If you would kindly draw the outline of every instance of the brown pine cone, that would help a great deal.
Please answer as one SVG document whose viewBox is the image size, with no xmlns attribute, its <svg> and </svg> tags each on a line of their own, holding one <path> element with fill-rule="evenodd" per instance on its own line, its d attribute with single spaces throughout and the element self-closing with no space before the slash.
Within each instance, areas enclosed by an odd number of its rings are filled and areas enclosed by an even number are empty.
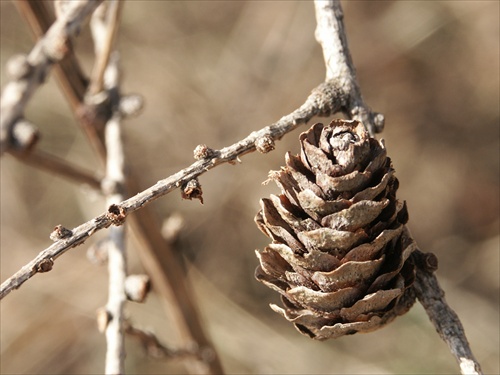
<svg viewBox="0 0 500 375">
<path fill-rule="evenodd" d="M 410 257 L 416 246 L 404 224 L 408 221 L 407 206 L 396 199 L 398 182 L 383 143 L 369 137 L 362 124 L 356 121 L 334 120 L 327 127 L 317 123 L 300 136 L 301 156 L 286 155 L 286 166 L 279 171 L 270 171 L 270 178 L 280 186 L 283 194 L 260 200 L 262 209 L 255 218 L 258 228 L 273 240 L 264 250 L 256 250 L 261 265 L 255 270 L 257 279 L 281 294 L 284 308 L 271 304 L 272 309 L 294 324 L 300 332 L 320 340 L 339 337 L 343 335 L 375 330 L 409 310 L 416 298 L 412 286 L 415 276 L 415 267 Z"/>
</svg>

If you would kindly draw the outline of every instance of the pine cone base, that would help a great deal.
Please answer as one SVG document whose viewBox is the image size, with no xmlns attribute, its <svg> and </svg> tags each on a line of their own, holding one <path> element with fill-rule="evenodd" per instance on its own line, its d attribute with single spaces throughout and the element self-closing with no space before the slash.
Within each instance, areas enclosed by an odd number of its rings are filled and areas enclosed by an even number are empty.
<svg viewBox="0 0 500 375">
<path fill-rule="evenodd" d="M 383 143 L 369 137 L 362 124 L 356 121 L 334 120 L 327 126 L 316 124 L 300 135 L 301 153 L 296 157 L 287 152 L 285 168 L 270 172 L 270 179 L 274 180 L 282 190 L 282 194 L 261 200 L 261 210 L 254 219 L 260 230 L 273 240 L 265 249 L 256 251 L 260 264 L 255 271 L 257 279 L 282 295 L 283 307 L 271 305 L 272 309 L 294 324 L 299 331 L 313 338 L 322 340 L 360 332 L 368 332 L 379 328 L 410 309 L 415 299 L 412 285 L 415 278 L 415 266 L 410 256 L 417 247 L 405 225 L 408 220 L 406 204 L 396 200 L 398 182 Z"/>
</svg>

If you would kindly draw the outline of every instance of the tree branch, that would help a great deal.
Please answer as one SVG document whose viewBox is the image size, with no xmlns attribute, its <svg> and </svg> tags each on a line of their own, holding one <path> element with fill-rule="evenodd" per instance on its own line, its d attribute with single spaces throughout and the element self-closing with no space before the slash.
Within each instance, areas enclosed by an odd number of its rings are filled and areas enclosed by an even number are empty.
<svg viewBox="0 0 500 375">
<path fill-rule="evenodd" d="M 437 259 L 432 253 L 424 254 L 417 250 L 414 255 L 418 269 L 414 286 L 418 300 L 423 306 L 436 330 L 440 336 L 447 344 L 452 354 L 455 358 L 460 366 L 461 374 L 466 375 L 480 375 L 482 372 L 480 365 L 475 358 L 471 350 L 462 325 L 456 313 L 450 308 L 445 299 L 445 294 L 439 284 L 434 272 L 437 268 Z"/>
<path fill-rule="evenodd" d="M 86 18 L 92 13 L 102 0 L 93 1 L 87 0 L 78 0 L 71 3 L 66 10 L 54 23 L 37 43 L 21 65 L 23 68 L 11 75 L 13 80 L 6 85 L 3 91 L 0 102 L 0 155 L 10 147 L 12 129 L 23 116 L 25 106 L 35 91 L 45 80 L 52 65 L 63 58 L 68 51 L 68 41 L 71 36 L 77 34 Z"/>
<path fill-rule="evenodd" d="M 99 190 L 101 187 L 101 181 L 92 173 L 84 169 L 65 160 L 40 150 L 37 147 L 27 152 L 20 152 L 13 150 L 9 150 L 9 153 L 17 159 L 31 166 L 71 180 L 77 183 L 85 184 L 95 189 Z"/>
<path fill-rule="evenodd" d="M 106 175 L 103 185 L 103 190 L 106 195 L 106 201 L 108 206 L 118 203 L 124 199 L 125 172 L 125 158 L 121 133 L 121 116 L 118 110 L 120 97 L 119 90 L 119 80 L 120 74 L 118 64 L 119 56 L 117 51 L 114 52 L 111 59 L 109 59 L 112 46 L 105 36 L 111 33 L 115 35 L 118 22 L 106 22 L 99 12 L 95 12 L 92 17 L 91 27 L 96 28 L 93 33 L 97 54 L 97 59 L 101 61 L 100 54 L 106 54 L 106 68 L 101 79 L 106 78 L 104 86 L 111 98 L 111 107 L 115 109 L 104 130 L 106 149 Z M 109 282 L 106 310 L 107 314 L 110 318 L 105 330 L 107 345 L 105 369 L 105 374 L 124 374 L 125 349 L 124 344 L 124 307 L 127 300 L 125 285 L 127 274 L 127 257 L 125 245 L 125 226 L 117 226 L 110 229 L 107 242 Z M 98 31 L 106 31 L 104 36 Z"/>
<path fill-rule="evenodd" d="M 315 0 L 315 8 L 316 12 L 317 26 L 315 35 L 317 40 L 322 46 L 326 69 L 326 81 L 336 90 L 333 94 L 336 98 L 332 112 L 342 111 L 350 118 L 360 121 L 372 136 L 383 131 L 384 123 L 384 117 L 382 114 L 373 112 L 365 103 L 362 97 L 355 73 L 355 68 L 349 51 L 345 29 L 343 21 L 343 13 L 339 0 Z"/>
</svg>

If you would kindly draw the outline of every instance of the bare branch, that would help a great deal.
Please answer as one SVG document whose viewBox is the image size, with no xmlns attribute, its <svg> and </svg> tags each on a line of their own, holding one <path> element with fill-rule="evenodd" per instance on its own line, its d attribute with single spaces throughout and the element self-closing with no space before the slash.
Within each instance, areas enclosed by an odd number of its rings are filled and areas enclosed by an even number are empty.
<svg viewBox="0 0 500 375">
<path fill-rule="evenodd" d="M 343 111 L 347 116 L 363 123 L 371 135 L 382 132 L 384 124 L 384 115 L 374 112 L 364 103 L 355 73 L 355 68 L 349 51 L 345 29 L 343 22 L 343 12 L 340 4 L 340 0 L 315 0 L 316 17 L 317 21 L 316 38 L 322 47 L 326 68 L 326 77 L 325 81 L 335 90 L 333 94 L 336 98 L 332 112 Z"/>
<path fill-rule="evenodd" d="M 91 95 L 95 95 L 103 89 L 103 83 L 104 73 L 106 69 L 117 33 L 119 23 L 123 4 L 123 0 L 111 0 L 106 3 L 103 3 L 94 14 L 91 20 L 91 29 L 95 43 L 95 48 L 96 62 L 92 72 L 91 82 L 87 92 Z"/>
<path fill-rule="evenodd" d="M 71 40 L 68 40 L 68 54 L 54 66 L 54 72 L 56 76 L 64 94 L 74 112 L 76 112 L 80 106 L 85 93 L 88 79 L 85 77 L 75 56 L 72 52 Z M 24 0 L 16 0 L 15 4 L 20 14 L 24 17 L 36 39 L 42 38 L 46 32 L 55 20 L 53 15 L 48 10 L 46 3 L 42 1 Z"/>
<path fill-rule="evenodd" d="M 49 72 L 50 68 L 56 61 L 60 61 L 66 54 L 68 50 L 67 43 L 70 37 L 77 34 L 88 15 L 92 13 L 101 1 L 79 0 L 71 3 L 66 12 L 57 19 L 47 32 L 36 44 L 25 60 L 26 72 L 18 76 L 14 76 L 12 81 L 6 85 L 1 96 L 0 107 L 0 154 L 10 147 L 10 137 L 12 128 L 18 120 L 22 119 L 25 106 L 35 91 L 44 81 Z"/>
<path fill-rule="evenodd" d="M 160 343 L 157 337 L 153 333 L 135 327 L 126 321 L 125 330 L 127 334 L 138 339 L 148 355 L 154 358 L 169 358 L 167 359 L 176 358 L 196 358 L 200 355 L 197 350 L 181 349 L 172 349 Z"/>
<path fill-rule="evenodd" d="M 117 0 L 111 2 L 111 6 L 107 8 L 102 4 L 92 16 L 91 27 L 99 69 L 97 88 L 99 93 L 104 87 L 110 99 L 110 106 L 113 110 L 113 114 L 106 124 L 104 130 L 104 134 L 106 153 L 106 175 L 102 185 L 103 191 L 106 196 L 106 202 L 109 207 L 113 207 L 124 199 L 125 175 L 125 157 L 121 132 L 121 115 L 118 109 L 120 97 L 119 90 L 120 75 L 119 66 L 119 53 L 115 50 L 111 56 L 113 38 L 119 25 L 116 15 L 119 9 Z M 105 373 L 111 375 L 124 373 L 124 361 L 126 357 L 124 335 L 124 309 L 127 299 L 125 286 L 127 277 L 127 257 L 125 243 L 125 226 L 111 227 L 108 236 L 107 249 L 109 278 L 108 285 L 108 300 L 106 306 L 106 312 L 110 318 L 105 327 L 105 332 L 107 345 L 105 367 Z"/>
<path fill-rule="evenodd" d="M 450 308 L 445 299 L 445 293 L 441 288 L 433 271 L 437 268 L 437 258 L 432 254 L 424 254 L 417 250 L 414 256 L 419 267 L 415 284 L 415 289 L 418 300 L 423 306 L 441 338 L 447 343 L 452 354 L 456 359 L 460 366 L 461 374 L 466 375 L 481 375 L 482 371 L 480 365 L 475 358 L 471 350 L 462 325 L 456 313 Z"/>
<path fill-rule="evenodd" d="M 101 181 L 91 172 L 60 158 L 42 151 L 37 148 L 35 148 L 28 152 L 20 152 L 13 150 L 9 150 L 9 154 L 21 161 L 36 168 L 67 178 L 78 183 L 85 184 L 95 189 L 99 190 L 101 187 Z"/>
</svg>

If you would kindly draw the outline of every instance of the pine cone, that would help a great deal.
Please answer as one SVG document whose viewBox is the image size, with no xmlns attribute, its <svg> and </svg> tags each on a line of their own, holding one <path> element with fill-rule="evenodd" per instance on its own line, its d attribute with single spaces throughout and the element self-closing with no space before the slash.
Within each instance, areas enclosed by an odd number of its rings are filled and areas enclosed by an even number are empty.
<svg viewBox="0 0 500 375">
<path fill-rule="evenodd" d="M 283 194 L 260 200 L 262 208 L 255 218 L 258 228 L 273 240 L 264 250 L 256 250 L 260 263 L 256 270 L 256 278 L 281 294 L 284 308 L 271 304 L 271 308 L 293 323 L 300 332 L 320 340 L 339 337 L 343 335 L 375 330 L 409 310 L 416 298 L 412 287 L 415 277 L 415 266 L 409 255 L 417 248 L 405 225 L 408 219 L 406 204 L 395 199 L 398 182 L 383 143 L 369 137 L 362 124 L 356 121 L 333 120 L 328 127 L 318 123 L 300 135 L 301 156 L 286 155 L 286 166 L 279 171 L 270 171 L 270 179 L 275 180 Z"/>
</svg>

